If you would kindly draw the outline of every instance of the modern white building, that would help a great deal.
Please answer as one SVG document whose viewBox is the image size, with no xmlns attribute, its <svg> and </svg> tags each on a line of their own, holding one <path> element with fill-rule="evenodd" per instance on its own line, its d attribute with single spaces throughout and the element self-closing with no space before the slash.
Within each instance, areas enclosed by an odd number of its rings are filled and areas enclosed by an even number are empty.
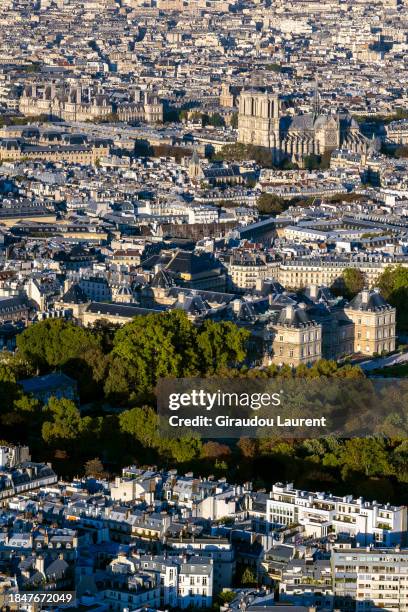
<svg viewBox="0 0 408 612">
<path fill-rule="evenodd" d="M 334 589 L 334 602 L 335 608 L 344 609 L 347 602 L 353 601 L 356 605 L 353 609 L 357 612 L 369 612 L 380 609 L 388 611 L 396 610 L 403 612 L 408 610 L 408 550 L 390 549 L 374 549 L 369 547 L 345 550 L 334 550 L 331 560 Z"/>
<path fill-rule="evenodd" d="M 375 501 L 370 502 L 364 501 L 362 497 L 355 499 L 351 495 L 340 497 L 322 492 L 309 492 L 295 489 L 291 483 L 285 485 L 277 482 L 273 487 L 266 506 L 267 520 L 273 526 L 292 525 L 299 525 L 303 527 L 307 535 L 318 538 L 326 536 L 330 533 L 345 534 L 355 538 L 357 543 L 364 545 L 373 543 L 389 546 L 399 544 L 403 541 L 407 528 L 407 508 L 403 506 L 393 506 L 389 504 L 381 504 Z"/>
<path fill-rule="evenodd" d="M 397 548 L 375 548 L 370 546 L 353 548 L 348 547 L 332 549 L 330 559 L 294 558 L 287 563 L 279 580 L 279 601 L 292 606 L 311 606 L 320 612 L 370 612 L 381 609 L 391 612 L 395 610 L 408 611 L 408 551 Z"/>
</svg>

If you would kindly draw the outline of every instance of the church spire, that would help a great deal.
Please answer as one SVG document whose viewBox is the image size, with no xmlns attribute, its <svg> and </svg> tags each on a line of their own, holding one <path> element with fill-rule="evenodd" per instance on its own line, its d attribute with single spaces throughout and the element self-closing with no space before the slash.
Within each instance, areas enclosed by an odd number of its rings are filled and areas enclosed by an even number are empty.
<svg viewBox="0 0 408 612">
<path fill-rule="evenodd" d="M 315 81 L 314 96 L 313 111 L 315 116 L 318 116 L 320 113 L 320 97 L 318 80 L 316 77 Z"/>
<path fill-rule="evenodd" d="M 197 180 L 198 178 L 202 178 L 203 174 L 202 172 L 200 159 L 198 153 L 196 146 L 194 146 L 193 153 L 189 161 L 188 166 L 188 172 L 191 180 Z"/>
</svg>

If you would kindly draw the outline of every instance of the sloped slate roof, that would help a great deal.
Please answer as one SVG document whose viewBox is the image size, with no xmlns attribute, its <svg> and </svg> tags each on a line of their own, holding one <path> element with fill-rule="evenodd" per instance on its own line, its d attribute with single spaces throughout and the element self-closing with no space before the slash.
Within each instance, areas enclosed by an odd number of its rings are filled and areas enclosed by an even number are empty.
<svg viewBox="0 0 408 612">
<path fill-rule="evenodd" d="M 160 269 L 155 275 L 151 283 L 151 286 L 157 288 L 162 288 L 166 289 L 171 287 L 175 285 L 174 279 L 170 272 L 166 271 L 167 270 Z"/>
<path fill-rule="evenodd" d="M 283 308 L 279 316 L 278 321 L 279 324 L 298 328 L 308 326 L 313 322 L 307 310 L 303 308 L 299 307 L 291 306 L 292 307 Z"/>
<path fill-rule="evenodd" d="M 63 296 L 63 302 L 71 304 L 78 304 L 85 303 L 89 301 L 85 293 L 79 285 L 80 284 L 74 283 Z"/>
<path fill-rule="evenodd" d="M 198 255 L 188 251 L 183 251 L 179 250 L 174 256 L 165 269 L 178 274 L 187 273 L 192 275 L 207 271 L 218 267 L 219 265 L 211 256 L 205 253 Z"/>
<path fill-rule="evenodd" d="M 375 291 L 362 291 L 353 298 L 349 303 L 348 308 L 355 310 L 359 310 L 372 312 L 391 309 L 391 307 L 384 299 L 379 292 Z"/>
</svg>

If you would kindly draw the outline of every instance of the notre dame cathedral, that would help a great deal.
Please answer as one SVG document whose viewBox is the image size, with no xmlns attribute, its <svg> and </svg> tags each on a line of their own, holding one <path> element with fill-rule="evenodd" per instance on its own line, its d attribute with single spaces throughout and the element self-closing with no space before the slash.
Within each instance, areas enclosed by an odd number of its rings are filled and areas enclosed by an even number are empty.
<svg viewBox="0 0 408 612">
<path fill-rule="evenodd" d="M 269 148 L 272 153 L 273 161 L 278 162 L 284 159 L 289 159 L 293 162 L 302 165 L 304 156 L 315 155 L 321 155 L 328 151 L 340 148 L 346 148 L 356 153 L 367 154 L 372 144 L 360 131 L 358 124 L 349 114 L 323 114 L 319 112 L 318 96 L 316 92 L 314 112 L 294 116 L 284 115 L 282 111 L 282 105 L 278 95 L 255 90 L 242 91 L 239 100 L 238 131 L 238 141 L 245 144 L 249 144 Z"/>
</svg>

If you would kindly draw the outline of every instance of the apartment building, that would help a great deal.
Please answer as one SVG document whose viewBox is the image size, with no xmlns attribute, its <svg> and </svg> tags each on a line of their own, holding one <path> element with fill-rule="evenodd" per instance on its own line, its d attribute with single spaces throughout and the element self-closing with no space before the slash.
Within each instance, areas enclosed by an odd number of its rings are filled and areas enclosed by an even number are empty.
<svg viewBox="0 0 408 612">
<path fill-rule="evenodd" d="M 343 611 L 349 610 L 369 612 L 380 609 L 388 611 L 396 610 L 403 612 L 408 610 L 408 550 L 390 549 L 359 548 L 355 549 L 333 551 L 331 558 L 335 607 Z"/>
<path fill-rule="evenodd" d="M 253 289 L 256 285 L 258 280 L 266 278 L 268 274 L 268 267 L 266 262 L 261 257 L 254 255 L 240 254 L 239 256 L 233 257 L 228 266 L 229 275 L 233 289 L 237 290 L 244 289 Z"/>
<path fill-rule="evenodd" d="M 219 218 L 219 208 L 212 206 L 191 206 L 188 210 L 188 222 L 191 224 L 197 223 L 201 223 L 208 224 L 217 222 Z"/>
<path fill-rule="evenodd" d="M 19 494 L 23 494 L 33 490 L 41 488 L 56 483 L 58 479 L 56 474 L 52 469 L 49 464 L 41 463 L 35 463 L 30 461 L 26 461 L 13 468 L 0 469 L 0 499 L 1 501 Z"/>
<path fill-rule="evenodd" d="M 393 506 L 376 502 L 365 502 L 362 497 L 355 499 L 350 495 L 342 497 L 338 497 L 322 492 L 311 492 L 294 489 L 291 483 L 284 485 L 277 482 L 273 487 L 266 505 L 267 521 L 273 525 L 299 525 L 303 527 L 306 534 L 312 537 L 324 537 L 330 533 L 345 534 L 356 539 L 357 543 L 364 545 L 374 543 L 389 546 L 401 543 L 407 528 L 407 510 L 405 506 Z"/>
<path fill-rule="evenodd" d="M 13 296 L 9 297 L 0 297 L 0 322 L 11 321 L 19 321 L 28 319 L 31 308 L 30 304 L 26 297 L 22 296 Z"/>
<path fill-rule="evenodd" d="M 112 571 L 112 574 L 105 579 L 101 590 L 104 602 L 108 605 L 110 610 L 114 610 L 118 612 L 124 612 L 130 609 L 151 608 L 155 608 L 160 605 L 160 588 L 157 577 L 154 575 L 135 574 L 129 578 L 126 576 L 123 577 Z"/>
<path fill-rule="evenodd" d="M 408 120 L 404 119 L 406 120 L 394 121 L 386 126 L 386 131 L 388 139 L 392 142 L 401 145 L 408 145 Z"/>
<path fill-rule="evenodd" d="M 183 558 L 175 551 L 174 555 L 164 557 L 156 555 L 142 555 L 135 565 L 139 567 L 141 571 L 157 576 L 157 581 L 160 586 L 160 597 L 161 605 L 175 607 L 183 609 L 199 609 L 211 607 L 213 592 L 213 560 L 204 558 L 200 556 L 190 556 L 187 562 L 186 554 Z"/>
<path fill-rule="evenodd" d="M 170 558 L 164 557 L 158 555 L 152 556 L 145 555 L 140 557 L 140 568 L 146 571 L 151 571 L 156 573 L 159 575 L 160 587 L 160 600 L 162 605 L 176 607 L 178 599 L 178 581 L 180 565 L 177 561 Z"/>
<path fill-rule="evenodd" d="M 279 600 L 283 603 L 295 605 L 307 605 L 319 610 L 333 610 L 333 576 L 331 564 L 329 559 L 295 558 L 286 563 L 279 581 Z"/>
<path fill-rule="evenodd" d="M 193 536 L 176 539 L 167 538 L 166 542 L 168 547 L 176 554 L 185 554 L 198 556 L 203 560 L 211 559 L 213 563 L 213 590 L 214 596 L 224 589 L 232 586 L 235 569 L 235 550 L 228 538 L 214 537 L 197 537 Z"/>
<path fill-rule="evenodd" d="M 209 560 L 203 564 L 202 560 L 196 561 L 190 558 L 189 562 L 182 563 L 180 567 L 178 591 L 179 608 L 184 609 L 192 608 L 195 609 L 210 607 L 212 602 L 213 580 L 213 561 Z"/>
<path fill-rule="evenodd" d="M 99 302 L 110 301 L 112 298 L 112 289 L 105 277 L 101 276 L 95 276 L 73 275 L 72 279 L 66 282 L 64 287 L 67 291 L 75 282 L 80 288 L 89 301 L 101 301 Z"/>
<path fill-rule="evenodd" d="M 408 551 L 397 548 L 379 548 L 367 547 L 355 548 L 345 547 L 331 550 L 330 559 L 303 558 L 305 557 L 291 559 L 285 565 L 279 578 L 279 599 L 282 604 L 293 606 L 310 606 L 322 612 L 369 612 L 380 609 L 392 612 L 393 610 L 404 611 L 408 610 Z"/>
<path fill-rule="evenodd" d="M 4 140 L 0 141 L 0 161 L 39 160 L 49 162 L 63 162 L 75 164 L 95 165 L 100 158 L 109 154 L 110 147 L 109 143 L 100 141 L 91 144 L 71 145 L 44 146 L 32 144 L 24 141 L 15 139 L 16 140 Z"/>
<path fill-rule="evenodd" d="M 122 477 L 116 477 L 114 483 L 111 483 L 110 488 L 111 498 L 116 501 L 120 501 L 129 502 L 137 500 L 143 501 L 149 504 L 153 503 L 158 476 L 155 472 L 142 473 L 141 471 L 134 470 L 129 473 L 123 473 Z"/>
<path fill-rule="evenodd" d="M 359 270 L 364 274 L 367 286 L 371 288 L 375 286 L 380 275 L 390 262 L 376 261 L 359 261 L 335 259 L 302 259 L 282 262 L 276 269 L 277 280 L 283 285 L 295 289 L 301 288 L 313 284 L 329 286 L 341 286 L 342 282 L 342 273 L 347 268 L 355 268 Z"/>
<path fill-rule="evenodd" d="M 18 446 L 0 446 L 0 469 L 10 468 L 14 467 L 23 462 L 31 460 L 29 449 L 27 446 L 16 445 Z"/>
</svg>

